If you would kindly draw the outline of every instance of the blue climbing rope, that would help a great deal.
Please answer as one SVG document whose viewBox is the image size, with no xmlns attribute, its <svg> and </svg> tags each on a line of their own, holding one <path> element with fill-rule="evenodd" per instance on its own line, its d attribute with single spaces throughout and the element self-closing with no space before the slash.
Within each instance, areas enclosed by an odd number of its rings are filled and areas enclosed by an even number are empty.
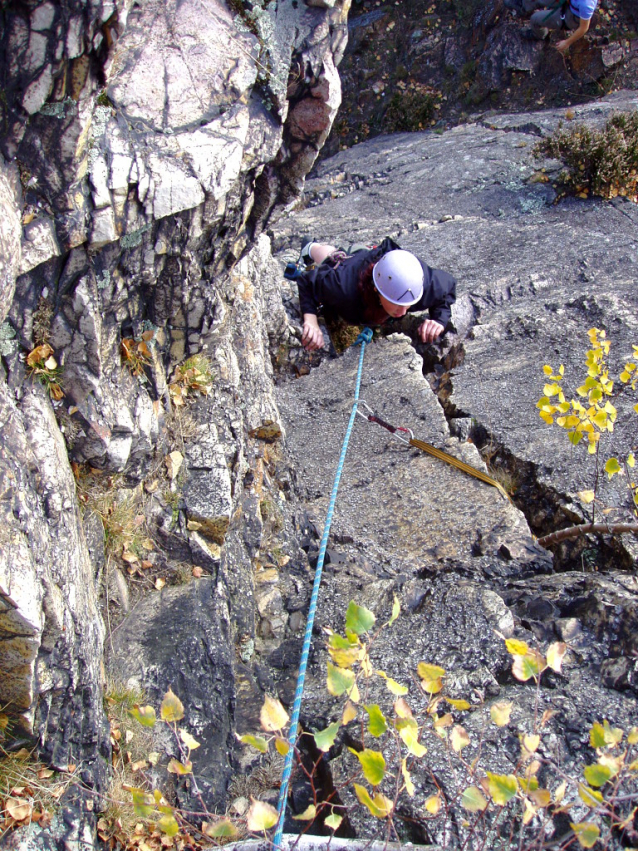
<svg viewBox="0 0 638 851">
<path fill-rule="evenodd" d="M 365 327 L 353 345 L 361 345 L 361 349 L 355 386 L 354 401 L 335 476 L 317 563 L 307 621 L 291 718 L 288 742 L 289 746 L 284 765 L 278 804 L 278 822 L 273 844 L 275 849 L 280 849 L 283 832 L 287 797 L 297 737 L 297 731 L 306 672 L 318 596 L 327 544 L 339 485 L 348 445 L 358 406 L 365 345 L 372 340 L 372 329 Z"/>
</svg>

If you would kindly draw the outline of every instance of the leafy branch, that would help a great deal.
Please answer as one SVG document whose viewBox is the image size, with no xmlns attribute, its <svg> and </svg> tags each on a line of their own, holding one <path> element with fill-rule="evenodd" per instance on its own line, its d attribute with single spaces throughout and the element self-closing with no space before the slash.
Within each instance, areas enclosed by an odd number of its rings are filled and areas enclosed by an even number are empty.
<svg viewBox="0 0 638 851">
<path fill-rule="evenodd" d="M 585 361 L 587 372 L 584 383 L 575 390 L 578 397 L 567 401 L 563 388 L 564 368 L 562 364 L 556 372 L 549 364 L 544 366 L 545 382 L 543 393 L 537 404 L 540 418 L 549 425 L 555 425 L 565 430 L 570 442 L 574 447 L 585 444 L 589 454 L 595 456 L 595 477 L 593 489 L 581 491 L 578 495 L 584 504 L 592 504 L 592 522 L 570 527 L 540 538 L 539 542 L 543 547 L 592 532 L 612 534 L 630 533 L 638 534 L 638 523 L 596 522 L 595 513 L 601 474 L 600 441 L 602 436 L 613 432 L 618 410 L 611 401 L 627 390 L 635 392 L 638 386 L 638 369 L 635 361 L 638 357 L 638 346 L 632 345 L 634 359 L 625 363 L 618 377 L 620 389 L 614 390 L 615 383 L 610 377 L 607 359 L 611 345 L 603 330 L 593 328 L 588 332 L 591 348 L 586 352 Z M 638 448 L 633 446 L 621 463 L 617 457 L 609 457 L 602 468 L 610 481 L 616 474 L 625 475 L 633 503 L 632 512 L 638 519 L 638 483 L 632 479 Z M 638 414 L 638 403 L 632 409 Z"/>
<path fill-rule="evenodd" d="M 342 701 L 333 723 L 311 735 L 319 752 L 328 755 L 347 726 L 356 725 L 344 740 L 351 743 L 342 753 L 348 775 L 323 801 L 313 781 L 320 760 L 304 772 L 312 787 L 312 801 L 304 812 L 293 817 L 310 825 L 320 818 L 331 831 L 338 830 L 347 812 L 357 805 L 383 828 L 386 840 L 400 837 L 396 825 L 404 801 L 412 799 L 411 809 L 434 833 L 462 849 L 512 848 L 529 849 L 541 847 L 574 808 L 589 810 L 588 817 L 569 821 L 570 829 L 561 839 L 552 838 L 553 847 L 563 850 L 577 842 L 582 848 L 592 848 L 600 839 L 606 848 L 618 834 L 630 834 L 638 803 L 638 726 L 626 733 L 605 720 L 595 723 L 588 734 L 597 761 L 583 767 L 581 776 L 569 776 L 543 742 L 545 728 L 555 714 L 552 710 L 539 711 L 541 680 L 548 669 L 560 675 L 570 646 L 556 641 L 544 651 L 518 639 L 501 636 L 512 659 L 512 677 L 520 683 L 536 685 L 536 706 L 531 726 L 518 734 L 520 752 L 505 774 L 485 764 L 484 733 L 471 733 L 462 722 L 466 713 L 484 712 L 485 706 L 446 694 L 447 671 L 434 663 L 420 661 L 416 670 L 416 693 L 373 666 L 369 651 L 381 632 L 399 617 L 399 602 L 395 599 L 391 619 L 374 633 L 375 614 L 351 601 L 347 611 L 344 635 L 327 630 L 327 692 Z M 277 699 L 268 697 L 262 709 L 261 723 L 277 746 L 282 741 L 287 714 Z M 501 701 L 489 705 L 489 723 L 510 737 L 514 703 Z M 441 785 L 428 765 L 428 751 L 439 752 L 442 747 L 447 754 L 451 780 Z M 269 804 L 253 802 L 253 828 L 268 831 L 277 821 L 277 812 Z M 414 779 L 425 772 L 431 775 L 436 791 L 416 805 L 422 784 Z M 240 740 L 265 754 L 270 743 L 264 737 L 247 734 Z M 378 685 L 392 703 L 387 707 L 369 700 Z M 337 797 L 345 794 L 355 802 L 343 805 Z"/>
</svg>

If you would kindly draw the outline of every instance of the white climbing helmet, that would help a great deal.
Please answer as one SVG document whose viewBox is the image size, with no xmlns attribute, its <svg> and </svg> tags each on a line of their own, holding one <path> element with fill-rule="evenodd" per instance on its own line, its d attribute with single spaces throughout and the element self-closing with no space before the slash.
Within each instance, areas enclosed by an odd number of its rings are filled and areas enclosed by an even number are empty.
<svg viewBox="0 0 638 851">
<path fill-rule="evenodd" d="M 423 282 L 424 274 L 420 261 L 411 252 L 401 249 L 396 249 L 388 252 L 373 266 L 373 280 L 377 290 L 386 300 L 393 304 L 403 306 L 410 306 L 419 301 L 423 293 Z"/>
</svg>

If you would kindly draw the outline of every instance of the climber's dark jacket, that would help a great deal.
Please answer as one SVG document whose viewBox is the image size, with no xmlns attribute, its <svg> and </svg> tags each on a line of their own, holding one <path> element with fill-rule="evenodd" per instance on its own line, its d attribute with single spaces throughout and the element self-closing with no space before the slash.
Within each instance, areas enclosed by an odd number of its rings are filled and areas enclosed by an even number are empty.
<svg viewBox="0 0 638 851">
<path fill-rule="evenodd" d="M 343 318 L 348 324 L 359 325 L 369 323 L 369 318 L 365 316 L 365 306 L 359 287 L 360 271 L 370 264 L 376 262 L 388 251 L 401 248 L 391 238 L 385 238 L 379 245 L 369 250 L 360 250 L 342 260 L 335 267 L 329 258 L 316 268 L 299 276 L 298 283 L 301 313 L 320 314 L 322 306 Z M 429 310 L 430 318 L 446 327 L 451 317 L 451 306 L 455 301 L 456 280 L 449 274 L 441 270 L 431 268 L 419 259 L 424 271 L 424 290 L 421 299 L 409 308 L 409 313 Z"/>
</svg>

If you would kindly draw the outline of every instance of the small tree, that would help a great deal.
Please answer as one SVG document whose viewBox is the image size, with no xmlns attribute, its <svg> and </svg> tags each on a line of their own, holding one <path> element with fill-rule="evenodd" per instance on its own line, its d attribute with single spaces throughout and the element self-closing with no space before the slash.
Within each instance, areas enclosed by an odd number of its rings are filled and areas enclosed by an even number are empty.
<svg viewBox="0 0 638 851">
<path fill-rule="evenodd" d="M 567 402 L 563 388 L 564 366 L 560 366 L 557 372 L 549 365 L 544 366 L 545 381 L 544 394 L 537 403 L 540 417 L 549 425 L 555 425 L 565 430 L 573 446 L 586 446 L 588 452 L 595 460 L 593 488 L 581 491 L 578 495 L 582 502 L 592 506 L 591 522 L 563 529 L 539 539 L 539 543 L 544 546 L 558 543 L 563 540 L 592 532 L 597 533 L 618 534 L 626 532 L 638 533 L 638 522 L 613 523 L 606 521 L 597 523 L 596 510 L 602 471 L 611 479 L 616 475 L 624 475 L 632 500 L 631 512 L 638 520 L 638 483 L 634 481 L 635 457 L 638 447 L 633 445 L 624 458 L 609 457 L 603 465 L 600 449 L 601 436 L 613 432 L 618 412 L 613 402 L 622 394 L 636 391 L 638 384 L 638 369 L 635 362 L 628 361 L 618 376 L 620 387 L 610 377 L 607 359 L 611 345 L 604 331 L 594 328 L 588 332 L 591 348 L 586 352 L 585 362 L 587 373 L 583 384 L 576 389 L 577 397 Z M 633 345 L 633 357 L 638 361 L 638 346 Z M 638 414 L 638 403 L 632 409 Z"/>
</svg>

